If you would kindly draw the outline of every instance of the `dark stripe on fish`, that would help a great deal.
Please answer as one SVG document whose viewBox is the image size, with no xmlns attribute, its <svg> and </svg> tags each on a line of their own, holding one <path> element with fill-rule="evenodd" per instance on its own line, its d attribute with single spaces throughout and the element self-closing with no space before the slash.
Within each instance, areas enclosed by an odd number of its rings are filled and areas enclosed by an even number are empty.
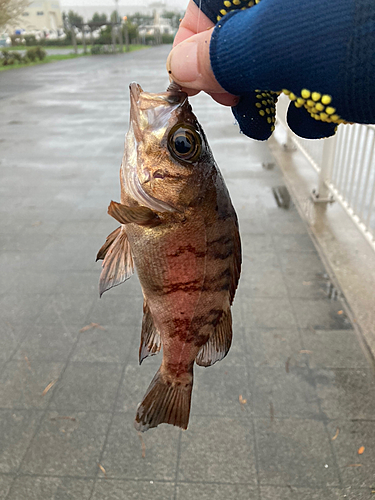
<svg viewBox="0 0 375 500">
<path fill-rule="evenodd" d="M 225 250 L 221 252 L 219 251 L 210 251 L 208 254 L 211 258 L 216 259 L 224 260 L 233 255 L 233 248 L 228 248 L 225 252 Z"/>
<path fill-rule="evenodd" d="M 226 235 L 222 235 L 222 236 L 214 240 L 209 241 L 207 242 L 207 246 L 210 246 L 214 244 L 221 244 L 226 245 L 230 243 L 230 244 L 232 243 L 232 239 Z"/>
<path fill-rule="evenodd" d="M 178 282 L 165 285 L 163 285 L 160 291 L 167 295 L 170 294 L 183 291 L 184 292 L 196 292 L 201 290 L 202 288 L 200 279 L 190 281 L 186 282 Z"/>
<path fill-rule="evenodd" d="M 189 245 L 182 246 L 178 248 L 175 252 L 167 254 L 167 257 L 178 257 L 184 253 L 189 252 L 193 254 L 198 258 L 202 258 L 206 256 L 206 252 L 202 251 L 198 251 L 196 248 L 189 244 Z"/>
</svg>

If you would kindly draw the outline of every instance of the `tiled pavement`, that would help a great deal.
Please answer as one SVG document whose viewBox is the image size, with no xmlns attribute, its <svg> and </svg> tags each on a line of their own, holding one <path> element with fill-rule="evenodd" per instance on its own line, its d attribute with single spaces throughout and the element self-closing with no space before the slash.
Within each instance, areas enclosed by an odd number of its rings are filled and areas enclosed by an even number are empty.
<svg viewBox="0 0 375 500">
<path fill-rule="evenodd" d="M 375 381 L 373 367 L 363 352 L 341 301 L 328 298 L 329 284 L 324 267 L 295 208 L 278 209 L 271 190 L 284 182 L 265 145 L 253 142 L 239 135 L 230 113 L 202 97 L 193 99 L 194 109 L 206 131 L 239 215 L 243 245 L 243 273 L 234 306 L 234 342 L 227 359 L 208 369 L 196 367 L 190 426 L 186 432 L 165 425 L 143 434 L 144 446 L 132 426 L 136 408 L 160 362 L 160 355 L 137 365 L 142 309 L 141 293 L 136 277 L 98 298 L 97 285 L 101 266 L 94 262 L 96 252 L 116 223 L 105 214 L 109 200 L 119 198 L 118 173 L 129 106 L 127 84 L 135 79 L 148 90 L 159 91 L 167 85 L 164 68 L 167 46 L 122 56 L 101 56 L 1 73 L 0 87 L 0 500 L 198 499 L 279 500 L 368 500 L 375 489 Z M 93 322 L 101 327 L 81 330 Z"/>
</svg>

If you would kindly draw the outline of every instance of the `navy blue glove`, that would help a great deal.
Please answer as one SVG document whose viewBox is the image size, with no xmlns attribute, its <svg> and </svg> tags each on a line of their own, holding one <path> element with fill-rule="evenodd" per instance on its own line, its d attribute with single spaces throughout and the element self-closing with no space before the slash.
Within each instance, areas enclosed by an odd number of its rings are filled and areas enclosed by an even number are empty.
<svg viewBox="0 0 375 500">
<path fill-rule="evenodd" d="M 216 24 L 211 38 L 210 51 L 211 66 L 218 82 L 228 92 L 240 96 L 239 104 L 232 109 L 242 131 L 252 138 L 263 140 L 268 138 L 274 129 L 276 100 L 281 91 L 289 95 L 292 102 L 288 110 L 287 120 L 290 127 L 296 134 L 308 138 L 323 138 L 334 134 L 338 124 L 346 122 L 375 123 L 375 102 L 372 98 L 375 86 L 375 0 L 262 0 L 258 3 L 239 0 L 202 0 L 201 9 Z"/>
</svg>

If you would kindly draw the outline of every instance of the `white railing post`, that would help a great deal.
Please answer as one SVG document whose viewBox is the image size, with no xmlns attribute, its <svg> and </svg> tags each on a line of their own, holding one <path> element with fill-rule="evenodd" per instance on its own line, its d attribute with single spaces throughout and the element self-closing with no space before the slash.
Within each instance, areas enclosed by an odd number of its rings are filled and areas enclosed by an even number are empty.
<svg viewBox="0 0 375 500">
<path fill-rule="evenodd" d="M 294 151 L 296 148 L 293 141 L 292 137 L 292 133 L 286 123 L 285 125 L 286 129 L 286 140 L 284 144 L 283 145 L 285 151 Z"/>
<path fill-rule="evenodd" d="M 337 135 L 324 139 L 321 166 L 319 174 L 318 188 L 313 190 L 312 195 L 313 199 L 315 203 L 331 203 L 334 201 L 333 197 L 330 193 L 329 185 L 331 180 L 331 176 L 334 162 L 336 146 L 336 136 Z"/>
</svg>

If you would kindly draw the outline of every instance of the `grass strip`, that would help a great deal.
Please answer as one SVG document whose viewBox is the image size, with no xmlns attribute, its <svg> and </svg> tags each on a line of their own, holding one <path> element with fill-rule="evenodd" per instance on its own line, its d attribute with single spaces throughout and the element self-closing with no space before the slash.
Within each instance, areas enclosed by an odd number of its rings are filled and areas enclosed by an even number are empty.
<svg viewBox="0 0 375 500">
<path fill-rule="evenodd" d="M 82 53 L 78 54 L 70 53 L 72 54 L 63 54 L 47 55 L 42 61 L 38 60 L 34 62 L 27 63 L 15 64 L 7 66 L 0 66 L 0 71 L 4 71 L 14 69 L 33 66 L 43 64 L 69 59 L 74 59 L 80 57 L 87 56 L 91 56 L 90 52 L 85 53 L 87 54 Z M 148 48 L 150 46 L 140 45 L 129 45 L 129 53 L 136 50 L 140 50 L 144 48 Z M 63 47 L 57 47 L 60 49 Z M 31 48 L 30 46 L 26 48 Z"/>
<path fill-rule="evenodd" d="M 0 71 L 4 71 L 14 69 L 33 66 L 68 59 L 72 59 L 80 57 L 85 56 L 85 54 L 67 54 L 65 55 L 47 55 L 42 61 L 38 60 L 33 62 L 25 63 L 18 63 L 11 65 L 4 66 L 0 66 Z M 86 54 L 87 56 L 92 54 Z"/>
<path fill-rule="evenodd" d="M 70 45 L 62 46 L 64 45 L 48 46 L 40 45 L 39 46 L 45 50 L 60 50 L 65 49 L 74 51 L 74 46 Z M 0 50 L 5 49 L 11 51 L 25 51 L 31 48 L 35 48 L 38 45 L 32 46 L 26 46 L 20 45 L 22 46 L 0 47 Z M 149 48 L 151 45 L 144 45 L 138 44 L 131 45 L 130 43 L 129 48 L 129 53 L 135 50 L 139 50 L 143 48 Z M 91 44 L 87 44 L 86 47 L 89 52 L 92 46 Z M 83 45 L 81 44 L 76 47 L 83 50 Z M 117 43 L 117 49 L 120 49 L 120 45 Z M 125 43 L 123 46 L 125 51 Z M 98 45 L 100 46 L 100 44 L 95 44 L 95 46 Z M 110 43 L 106 45 L 111 45 Z"/>
</svg>

